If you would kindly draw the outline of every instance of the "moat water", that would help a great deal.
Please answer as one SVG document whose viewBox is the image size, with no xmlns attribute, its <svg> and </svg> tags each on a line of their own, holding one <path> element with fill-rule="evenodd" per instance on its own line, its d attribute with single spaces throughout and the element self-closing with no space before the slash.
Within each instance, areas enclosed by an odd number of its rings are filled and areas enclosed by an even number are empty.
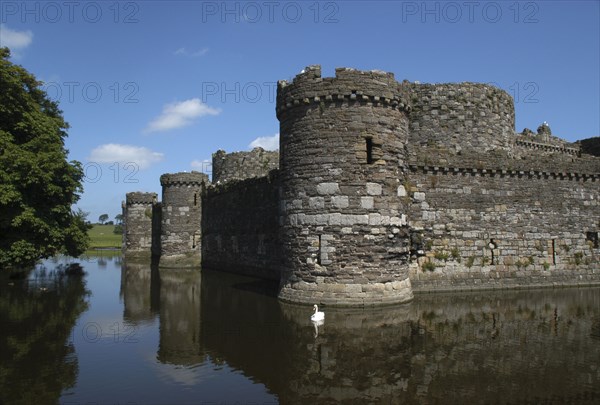
<svg viewBox="0 0 600 405">
<path fill-rule="evenodd" d="M 324 325 L 315 325 L 309 320 L 311 308 L 281 304 L 274 296 L 277 286 L 260 280 L 215 272 L 158 271 L 147 265 L 125 265 L 119 256 L 77 259 L 87 273 L 84 277 L 62 275 L 65 265 L 74 259 L 47 260 L 25 281 L 0 279 L 0 404 L 138 404 L 265 403 L 270 404 L 339 403 L 600 403 L 600 288 L 588 288 L 417 295 L 411 304 L 390 308 L 361 310 L 322 308 L 326 314 Z"/>
</svg>

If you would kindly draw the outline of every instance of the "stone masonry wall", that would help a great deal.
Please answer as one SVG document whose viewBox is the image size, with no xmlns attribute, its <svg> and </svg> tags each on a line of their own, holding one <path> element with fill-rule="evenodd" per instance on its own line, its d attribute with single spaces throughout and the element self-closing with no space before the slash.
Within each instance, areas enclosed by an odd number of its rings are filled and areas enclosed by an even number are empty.
<svg viewBox="0 0 600 405">
<path fill-rule="evenodd" d="M 405 162 L 405 146 L 408 139 L 407 106 L 403 87 L 395 81 L 393 74 L 377 71 L 358 71 L 351 69 L 337 69 L 335 78 L 321 78 L 320 66 L 310 66 L 290 83 L 278 82 L 277 112 L 280 123 L 280 162 L 282 193 L 280 205 L 282 218 L 281 239 L 284 261 L 280 299 L 295 302 L 353 306 L 391 304 L 412 299 L 408 270 L 408 250 L 405 207 L 396 194 L 403 175 L 401 169 Z"/>
<path fill-rule="evenodd" d="M 157 193 L 135 192 L 126 193 L 126 198 L 123 211 L 124 213 L 124 253 L 127 259 L 148 259 L 151 257 L 152 245 L 152 208 L 157 199 Z"/>
<path fill-rule="evenodd" d="M 208 175 L 199 172 L 166 174 L 160 177 L 162 188 L 161 256 L 159 266 L 164 267 L 195 267 L 200 265 L 202 200 L 203 189 L 208 182 Z"/>
<path fill-rule="evenodd" d="M 600 279 L 600 250 L 598 244 L 598 233 L 600 229 L 600 173 L 583 173 L 561 172 L 560 166 L 545 170 L 512 170 L 499 167 L 474 168 L 414 165 L 410 166 L 409 182 L 405 184 L 406 194 L 405 199 L 410 202 L 409 224 L 413 232 L 414 250 L 423 254 L 411 268 L 411 281 L 416 290 L 429 290 L 486 288 L 531 287 L 540 285 L 597 283 Z"/>
<path fill-rule="evenodd" d="M 411 104 L 409 145 L 429 145 L 434 144 L 458 151 L 462 149 L 484 151 L 496 149 L 509 150 L 514 142 L 514 106 L 512 98 L 508 93 L 494 86 L 476 83 L 416 84 L 409 83 Z"/>
<path fill-rule="evenodd" d="M 266 151 L 262 148 L 258 147 L 249 152 L 236 152 L 227 154 L 224 150 L 219 150 L 212 155 L 212 179 L 213 183 L 217 183 L 236 179 L 240 180 L 248 178 L 266 176 L 270 171 L 279 167 L 279 151 Z"/>
<path fill-rule="evenodd" d="M 233 180 L 224 184 L 209 186 L 206 191 L 203 200 L 202 267 L 276 280 L 280 279 L 280 247 L 278 241 L 278 171 L 272 171 L 268 176 L 244 180 Z"/>
</svg>

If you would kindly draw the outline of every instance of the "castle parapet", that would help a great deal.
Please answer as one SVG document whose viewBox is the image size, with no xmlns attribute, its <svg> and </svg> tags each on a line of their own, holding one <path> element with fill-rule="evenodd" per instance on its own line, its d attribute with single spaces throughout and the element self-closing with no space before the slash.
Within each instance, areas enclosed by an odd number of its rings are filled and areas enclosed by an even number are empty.
<svg viewBox="0 0 600 405">
<path fill-rule="evenodd" d="M 160 267 L 200 267 L 201 240 L 201 230 L 202 194 L 204 186 L 209 182 L 207 174 L 193 171 L 191 173 L 183 172 L 171 174 L 163 174 L 160 179 L 162 190 L 161 250 Z"/>
<path fill-rule="evenodd" d="M 317 105 L 322 109 L 325 104 L 351 102 L 387 106 L 401 110 L 410 111 L 406 90 L 404 85 L 397 82 L 394 78 L 394 74 L 377 70 L 363 71 L 347 68 L 337 68 L 335 78 L 322 78 L 320 65 L 308 67 L 290 83 L 283 81 L 278 81 L 277 102 L 276 111 L 278 119 L 281 119 L 282 113 L 298 106 Z"/>
</svg>

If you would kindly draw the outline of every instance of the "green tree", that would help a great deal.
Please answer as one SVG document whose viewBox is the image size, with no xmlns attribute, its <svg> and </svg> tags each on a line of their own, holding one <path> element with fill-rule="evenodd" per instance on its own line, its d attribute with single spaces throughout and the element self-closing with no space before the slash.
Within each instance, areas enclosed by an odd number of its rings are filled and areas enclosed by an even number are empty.
<svg viewBox="0 0 600 405">
<path fill-rule="evenodd" d="M 73 211 L 72 207 L 77 201 L 82 190 L 83 169 L 81 163 L 67 160 L 68 153 L 64 144 L 68 127 L 56 102 L 50 100 L 35 77 L 25 69 L 9 61 L 10 53 L 9 48 L 0 48 L 0 161 L 0 269 L 29 267 L 40 259 L 60 253 L 77 256 L 84 252 L 89 243 L 85 214 L 81 211 Z"/>
<path fill-rule="evenodd" d="M 122 225 L 123 221 L 123 216 L 122 214 L 118 214 L 115 216 L 115 220 L 116 224 L 121 225 Z"/>
<path fill-rule="evenodd" d="M 108 214 L 101 214 L 99 217 L 99 221 L 102 225 L 103 224 L 108 220 L 109 216 Z"/>
</svg>

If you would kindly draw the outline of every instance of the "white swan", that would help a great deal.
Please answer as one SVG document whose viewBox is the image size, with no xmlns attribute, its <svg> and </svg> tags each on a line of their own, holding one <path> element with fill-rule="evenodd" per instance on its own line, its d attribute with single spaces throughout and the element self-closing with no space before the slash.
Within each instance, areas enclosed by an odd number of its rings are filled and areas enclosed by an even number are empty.
<svg viewBox="0 0 600 405">
<path fill-rule="evenodd" d="M 315 304 L 313 307 L 314 314 L 311 315 L 311 321 L 315 322 L 322 321 L 324 320 L 325 316 L 324 312 L 322 312 L 318 311 L 318 306 Z"/>
</svg>

